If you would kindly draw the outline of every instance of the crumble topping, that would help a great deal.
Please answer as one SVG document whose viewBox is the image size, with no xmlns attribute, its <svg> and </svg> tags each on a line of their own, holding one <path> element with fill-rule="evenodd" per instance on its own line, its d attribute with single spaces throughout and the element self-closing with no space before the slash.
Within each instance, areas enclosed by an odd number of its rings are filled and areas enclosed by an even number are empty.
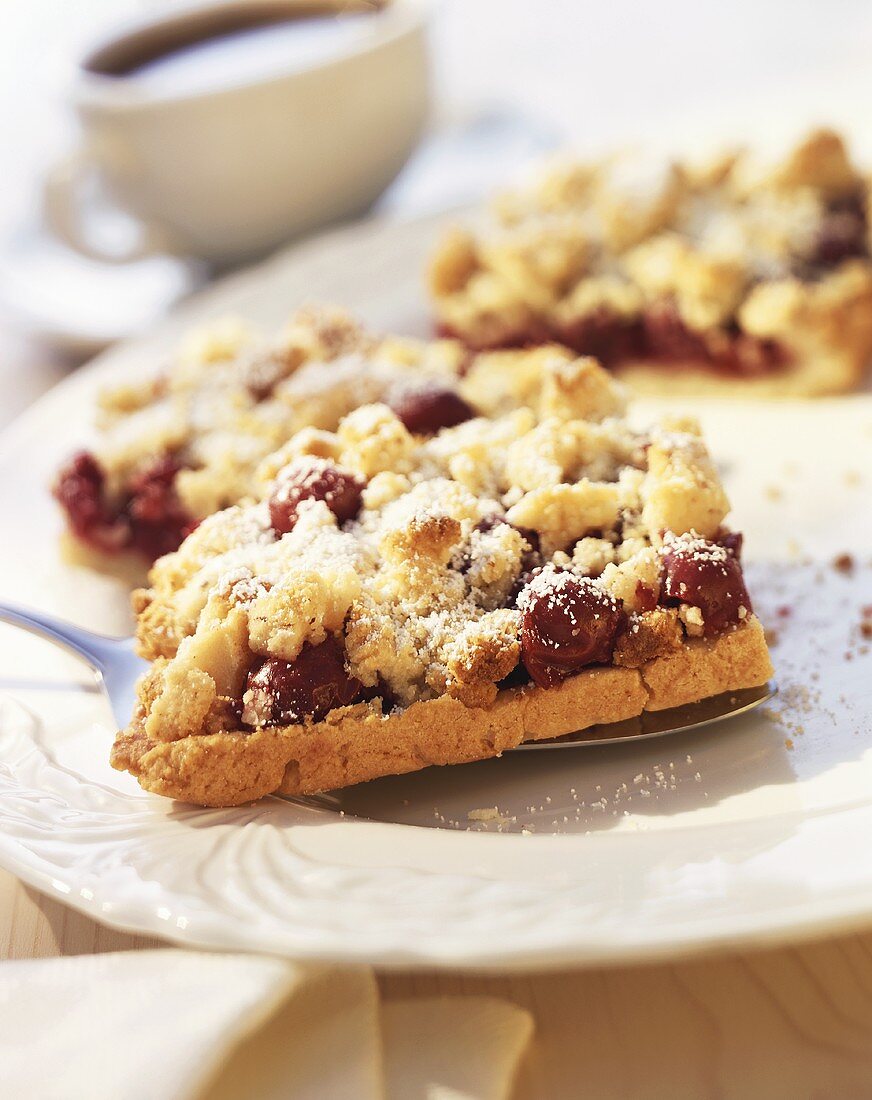
<svg viewBox="0 0 872 1100">
<path fill-rule="evenodd" d="M 327 308 L 302 310 L 276 339 L 267 343 L 237 322 L 220 322 L 185 341 L 175 361 L 155 379 L 106 391 L 100 398 L 100 440 L 94 454 L 79 454 L 62 472 L 54 489 L 74 534 L 85 543 L 108 553 L 133 547 L 150 559 L 172 550 L 206 516 L 255 495 L 293 458 L 305 455 L 341 462 L 364 480 L 372 494 L 402 491 L 397 481 L 374 484 L 377 474 L 405 475 L 419 435 L 438 439 L 441 428 L 455 425 L 460 433 L 452 439 L 451 475 L 479 492 L 477 448 L 506 445 L 541 418 L 603 420 L 620 414 L 624 397 L 592 361 L 576 360 L 563 348 L 550 348 L 532 358 L 517 352 L 471 356 L 456 340 L 425 342 L 369 334 L 341 310 Z M 479 413 L 498 417 L 513 411 L 517 414 L 486 440 L 479 430 L 461 431 Z"/>
<path fill-rule="evenodd" d="M 206 518 L 178 550 L 155 563 L 149 589 L 137 594 L 140 649 L 156 663 L 142 691 L 144 731 L 154 741 L 171 741 L 194 729 L 253 727 L 326 718 L 334 708 L 358 705 L 388 711 L 446 695 L 473 707 L 490 706 L 503 686 L 530 682 L 549 687 L 591 663 L 633 666 L 674 649 L 684 636 L 719 633 L 734 627 L 751 611 L 737 558 L 740 541 L 721 527 L 729 505 L 694 421 L 671 420 L 643 433 L 624 420 L 622 391 L 601 368 L 585 360 L 577 368 L 587 391 L 600 394 L 589 419 L 540 419 L 527 407 L 490 419 L 480 416 L 430 434 L 412 433 L 386 403 L 351 411 L 333 430 L 302 431 L 261 466 L 257 498 Z"/>
</svg>

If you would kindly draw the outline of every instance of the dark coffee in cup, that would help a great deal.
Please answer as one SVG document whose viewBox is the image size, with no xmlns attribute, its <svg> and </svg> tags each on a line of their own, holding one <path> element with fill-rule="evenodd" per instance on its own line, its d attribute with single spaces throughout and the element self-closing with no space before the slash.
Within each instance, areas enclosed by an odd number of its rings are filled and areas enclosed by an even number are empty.
<svg viewBox="0 0 872 1100">
<path fill-rule="evenodd" d="M 122 79 L 130 78 L 153 89 L 172 93 L 187 94 L 270 75 L 274 69 L 291 70 L 322 63 L 371 32 L 373 19 L 385 5 L 379 0 L 354 3 L 277 3 L 251 4 L 248 9 L 211 9 L 135 33 L 94 53 L 85 63 L 86 70 L 92 74 Z"/>
</svg>

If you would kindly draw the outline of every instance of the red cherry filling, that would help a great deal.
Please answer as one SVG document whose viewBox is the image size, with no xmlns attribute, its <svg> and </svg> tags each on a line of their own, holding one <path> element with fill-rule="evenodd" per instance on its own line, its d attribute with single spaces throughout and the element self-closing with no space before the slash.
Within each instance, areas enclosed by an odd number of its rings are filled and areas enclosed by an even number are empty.
<svg viewBox="0 0 872 1100">
<path fill-rule="evenodd" d="M 133 477 L 130 483 L 130 496 L 126 506 L 131 532 L 131 544 L 151 560 L 178 549 L 181 542 L 197 527 L 197 522 L 187 512 L 179 500 L 174 485 L 176 476 L 182 467 L 173 457 L 168 455 Z"/>
<path fill-rule="evenodd" d="M 113 515 L 103 498 L 104 473 L 94 456 L 87 452 L 78 452 L 61 471 L 53 489 L 53 494 L 65 512 L 71 529 L 78 538 L 104 551 L 121 551 L 129 540 L 129 525 L 118 515 Z"/>
<path fill-rule="evenodd" d="M 758 375 L 779 370 L 789 362 L 790 351 L 776 341 L 754 337 L 742 331 L 736 322 L 704 332 L 698 332 L 685 325 L 672 301 L 654 302 L 640 317 L 625 319 L 604 308 L 578 318 L 565 325 L 549 328 L 540 322 L 533 322 L 527 332 L 508 334 L 505 339 L 475 343 L 477 349 L 534 346 L 551 341 L 563 343 L 580 355 L 593 355 L 607 368 L 614 368 L 630 360 L 645 360 L 662 364 L 666 370 L 675 365 L 694 365 L 732 376 Z"/>
<path fill-rule="evenodd" d="M 343 647 L 337 639 L 331 636 L 318 646 L 306 644 L 293 662 L 270 657 L 249 674 L 246 685 L 246 707 L 250 707 L 258 717 L 258 725 L 296 724 L 311 716 L 317 722 L 334 708 L 349 705 L 363 696 L 363 685 L 347 671 Z"/>
<path fill-rule="evenodd" d="M 197 524 L 180 503 L 174 487 L 175 479 L 182 466 L 172 455 L 164 455 L 132 477 L 127 492 L 114 507 L 104 497 L 105 474 L 95 457 L 87 452 L 80 452 L 61 470 L 53 493 L 66 513 L 70 526 L 77 537 L 100 551 L 111 553 L 133 548 L 151 560 L 176 549 Z"/>
<path fill-rule="evenodd" d="M 610 662 L 618 633 L 627 619 L 620 604 L 592 580 L 571 573 L 546 570 L 536 576 L 522 593 L 518 602 L 522 612 L 521 633 L 521 658 L 535 683 L 542 687 L 549 687 L 572 673 L 592 664 Z"/>
<path fill-rule="evenodd" d="M 269 508 L 272 527 L 279 535 L 292 531 L 298 521 L 298 506 L 305 500 L 322 500 L 334 514 L 340 524 L 356 517 L 361 509 L 364 482 L 348 471 L 332 465 L 324 460 L 313 457 L 299 462 L 280 476 L 269 500 Z"/>
<path fill-rule="evenodd" d="M 567 325 L 560 334 L 561 341 L 581 354 L 595 356 L 605 367 L 613 367 L 628 359 L 641 358 L 645 353 L 645 331 L 640 319 L 624 319 L 606 308 L 600 308 L 590 314 L 577 318 Z"/>
<path fill-rule="evenodd" d="M 412 388 L 402 388 L 389 397 L 387 404 L 408 430 L 415 434 L 433 434 L 444 428 L 452 427 L 471 419 L 477 415 L 475 411 L 455 390 L 437 383 L 430 383 Z"/>
<path fill-rule="evenodd" d="M 667 300 L 651 306 L 644 312 L 645 357 L 666 362 L 684 362 L 700 364 L 731 375 L 750 376 L 772 372 L 785 365 L 787 358 L 785 349 L 775 341 L 756 338 L 745 333 L 735 324 L 702 332 L 692 330 L 685 324 L 674 302 Z"/>
<path fill-rule="evenodd" d="M 691 605 L 701 610 L 704 622 L 704 635 L 709 636 L 723 632 L 726 628 L 741 621 L 743 614 L 751 614 L 752 605 L 745 586 L 742 570 L 734 550 L 702 539 L 684 536 L 667 540 L 662 556 L 664 567 L 663 595 L 668 600 Z"/>
</svg>

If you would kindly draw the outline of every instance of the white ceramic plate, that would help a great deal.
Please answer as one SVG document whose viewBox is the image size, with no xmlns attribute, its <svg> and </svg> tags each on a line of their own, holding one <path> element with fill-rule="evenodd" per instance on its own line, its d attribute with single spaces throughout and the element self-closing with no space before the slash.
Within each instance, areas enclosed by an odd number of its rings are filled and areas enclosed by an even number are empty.
<svg viewBox="0 0 872 1100">
<path fill-rule="evenodd" d="M 758 609 L 778 636 L 774 652 L 782 694 L 767 710 L 692 734 L 640 744 L 504 756 L 501 760 L 376 782 L 336 799 L 293 803 L 275 799 L 232 811 L 200 811 L 144 794 L 129 777 L 112 772 L 106 760 L 113 733 L 108 708 L 78 664 L 45 644 L 0 626 L 0 863 L 37 887 L 110 924 L 196 945 L 389 965 L 516 967 L 639 959 L 819 933 L 872 917 L 872 663 L 860 627 L 863 606 L 872 605 L 872 397 L 803 404 L 697 404 L 734 499 L 736 525 L 746 531 L 750 578 Z M 0 443 L 0 596 L 44 608 L 110 634 L 130 630 L 126 591 L 119 582 L 61 564 L 56 548 L 59 523 L 45 489 L 59 460 L 85 439 L 95 392 L 106 381 L 151 370 L 187 324 L 232 311 L 273 327 L 305 299 L 334 299 L 349 304 L 373 324 L 417 333 L 427 330 L 418 272 L 437 223 L 355 228 L 310 245 L 207 292 L 148 340 L 117 348 L 49 394 Z M 831 568 L 832 558 L 851 547 L 857 561 L 851 573 Z M 472 811 L 494 807 L 500 820 L 481 821 Z"/>
</svg>

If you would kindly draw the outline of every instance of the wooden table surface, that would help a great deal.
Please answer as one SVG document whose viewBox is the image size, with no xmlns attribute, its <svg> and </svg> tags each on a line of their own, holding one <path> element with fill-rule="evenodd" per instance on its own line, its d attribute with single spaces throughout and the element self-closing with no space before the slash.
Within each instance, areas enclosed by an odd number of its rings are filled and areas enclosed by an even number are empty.
<svg viewBox="0 0 872 1100">
<path fill-rule="evenodd" d="M 507 998 L 529 1009 L 536 1019 L 536 1038 L 521 1070 L 516 1100 L 574 1100 L 583 1096 L 599 1100 L 806 1100 L 847 1100 L 872 1096 L 872 932 L 791 948 L 659 965 L 501 978 L 416 973 L 382 975 L 381 982 L 385 997 L 451 993 L 487 993 Z M 25 958 L 156 947 L 157 940 L 114 932 L 22 885 L 10 875 L 0 871 L 0 957 Z"/>
<path fill-rule="evenodd" d="M 416 973 L 383 975 L 381 981 L 385 997 L 446 993 L 485 992 L 511 999 L 534 1013 L 537 1037 L 521 1070 L 516 1100 L 575 1100 L 576 1096 L 603 1100 L 740 1098 L 744 1100 L 821 1100 L 872 1097 L 872 935 L 871 931 L 806 945 L 665 964 L 503 978 Z M 10 875 L 0 871 L 0 958 L 18 959 L 155 947 L 157 940 L 114 932 L 22 885 Z M 0 362 L 0 427 L 65 373 L 66 365 L 0 328 L 4 356 Z"/>
</svg>

